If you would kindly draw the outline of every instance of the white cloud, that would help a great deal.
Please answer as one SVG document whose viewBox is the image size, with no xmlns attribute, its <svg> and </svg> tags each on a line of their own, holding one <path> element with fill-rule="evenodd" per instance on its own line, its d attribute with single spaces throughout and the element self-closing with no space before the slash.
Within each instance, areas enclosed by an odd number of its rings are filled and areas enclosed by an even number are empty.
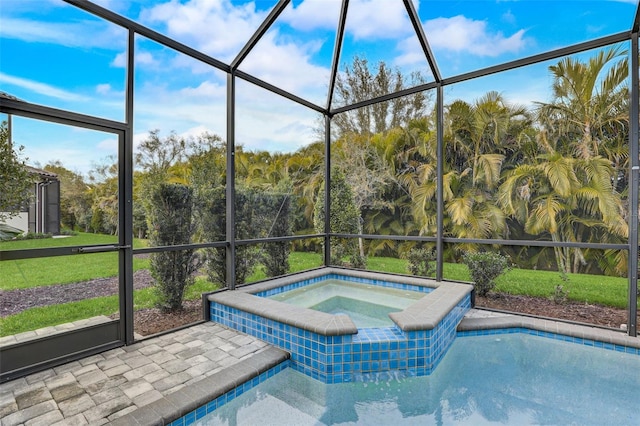
<svg viewBox="0 0 640 426">
<path fill-rule="evenodd" d="M 105 95 L 110 93 L 111 89 L 111 85 L 109 84 L 98 84 L 96 87 L 96 92 L 99 94 Z"/>
<path fill-rule="evenodd" d="M 510 24 L 514 24 L 516 23 L 516 19 L 515 15 L 510 11 L 512 10 L 508 10 L 508 11 L 503 14 L 502 13 L 501 19 L 502 21 L 507 23 Z"/>
<path fill-rule="evenodd" d="M 199 125 L 194 127 L 189 128 L 182 132 L 178 134 L 178 136 L 187 139 L 196 138 L 206 133 L 215 134 L 211 129 L 204 125 Z M 223 135 L 218 135 L 221 136 Z"/>
<path fill-rule="evenodd" d="M 116 137 L 111 137 L 113 138 L 108 138 L 98 142 L 96 145 L 99 151 L 110 154 L 117 154 L 118 150 L 118 141 Z"/>
<path fill-rule="evenodd" d="M 125 68 L 127 65 L 127 53 L 126 51 L 124 52 L 118 53 L 110 65 L 114 67 L 121 68 Z"/>
<path fill-rule="evenodd" d="M 317 123 L 318 114 L 314 112 L 278 96 L 265 91 L 249 83 L 241 82 L 237 85 L 236 134 L 236 141 L 248 150 L 261 150 L 285 152 L 291 152 L 314 141 L 314 135 L 313 130 Z"/>
<path fill-rule="evenodd" d="M 459 15 L 451 18 L 438 18 L 424 22 L 425 33 L 430 46 L 435 51 L 441 51 L 453 53 L 461 53 L 474 55 L 480 57 L 496 57 L 506 53 L 517 53 L 526 47 L 528 41 L 524 36 L 526 31 L 522 29 L 507 37 L 501 32 L 490 32 L 485 21 L 473 20 Z M 426 60 L 416 37 L 412 36 L 405 39 L 398 43 L 397 48 L 401 54 L 395 59 L 395 63 L 399 65 L 412 64 Z"/>
<path fill-rule="evenodd" d="M 207 101 L 211 101 L 211 99 L 225 99 L 226 95 L 226 86 L 222 86 L 209 81 L 204 81 L 196 87 L 187 87 L 179 90 L 179 94 L 181 98 L 189 99 L 192 101 L 199 99 Z"/>
<path fill-rule="evenodd" d="M 425 32 L 432 48 L 464 53 L 468 53 L 478 56 L 484 56 L 495 57 L 507 52 L 511 53 L 519 51 L 524 48 L 526 43 L 524 38 L 525 30 L 521 29 L 507 38 L 501 31 L 491 33 L 487 27 L 487 22 L 474 20 L 459 15 L 451 18 L 438 18 L 424 22 Z"/>
<path fill-rule="evenodd" d="M 306 0 L 294 7 L 292 2 L 291 7 L 287 7 L 278 20 L 284 22 L 299 31 L 312 31 L 320 29 L 336 31 L 342 2 L 341 0 Z"/>
<path fill-rule="evenodd" d="M 151 53 L 147 51 L 142 50 L 141 48 L 137 47 L 135 51 L 135 61 L 136 65 L 148 65 L 153 66 L 157 64 L 157 62 Z M 128 55 L 126 50 L 117 54 L 116 56 L 110 64 L 112 67 L 123 68 L 127 67 L 127 61 Z"/>
<path fill-rule="evenodd" d="M 318 98 L 319 94 L 326 92 L 330 70 L 326 68 L 312 64 L 310 58 L 318 47 L 316 43 L 298 44 L 292 42 L 283 42 L 278 40 L 278 34 L 274 31 L 266 34 L 261 40 L 259 44 L 247 57 L 240 68 L 266 81 L 292 93 L 311 99 Z"/>
<path fill-rule="evenodd" d="M 345 33 L 357 40 L 364 39 L 368 40 L 393 39 L 407 35 L 413 31 L 405 7 L 401 1 L 378 0 L 351 0 L 348 7 Z M 336 31 L 341 7 L 341 0 L 305 0 L 296 7 L 287 8 L 278 20 L 286 23 L 294 29 L 306 32 L 322 30 Z"/>
<path fill-rule="evenodd" d="M 178 40 L 223 61 L 230 62 L 247 42 L 266 17 L 268 11 L 258 11 L 252 2 L 234 6 L 229 0 L 190 0 L 183 4 L 175 1 L 169 2 L 141 11 L 141 20 L 162 28 L 164 32 Z M 240 67 L 244 71 L 304 98 L 316 102 L 322 101 L 326 96 L 325 92 L 329 74 L 328 64 L 326 68 L 314 63 L 315 56 L 327 40 L 295 38 L 281 32 L 274 28 L 266 34 L 244 60 Z M 306 22 L 311 22 L 309 16 L 324 5 L 324 0 L 302 2 L 293 12 L 296 17 L 305 16 Z M 180 67 L 189 66 L 194 75 L 204 71 L 198 69 L 199 62 L 190 60 L 191 66 L 178 56 L 171 65 Z M 317 18 L 317 24 L 328 25 L 327 17 Z M 370 4 L 370 0 L 353 0 L 357 3 Z M 337 12 L 334 12 L 333 26 L 337 25 Z M 123 61 L 119 58 L 113 63 L 121 65 Z M 331 3 L 324 9 L 331 9 Z M 327 41 L 333 44 L 333 38 Z"/>
<path fill-rule="evenodd" d="M 134 127 L 135 133 L 142 133 L 145 138 L 148 131 L 158 129 L 164 134 L 174 131 L 179 134 L 187 130 L 201 125 L 213 130 L 211 132 L 224 136 L 226 129 L 226 88 L 210 81 L 204 80 L 188 86 L 173 88 L 152 81 L 143 83 L 136 88 L 135 107 L 136 113 Z"/>
<path fill-rule="evenodd" d="M 228 62 L 233 59 L 266 17 L 267 12 L 256 11 L 255 4 L 251 2 L 238 6 L 233 6 L 229 0 L 191 0 L 183 4 L 173 1 L 152 7 L 141 12 L 141 21 L 148 23 L 155 24 L 159 23 L 166 28 L 166 34 L 186 44 L 192 46 L 212 56 Z"/>
<path fill-rule="evenodd" d="M 150 52 L 143 51 L 138 48 L 135 52 L 135 60 L 136 64 L 153 65 L 157 64 L 153 56 Z"/>
<path fill-rule="evenodd" d="M 68 47 L 92 48 L 94 47 L 110 49 L 119 48 L 126 46 L 127 34 L 125 30 L 113 24 L 109 24 L 105 21 L 91 20 L 81 20 L 73 22 L 48 22 L 2 16 L 2 38 L 17 39 L 29 42 L 36 42 L 56 44 Z"/>
<path fill-rule="evenodd" d="M 68 101 L 87 101 L 88 98 L 48 84 L 13 76 L 0 72 L 0 82 L 20 87 L 42 95 Z"/>
<path fill-rule="evenodd" d="M 415 34 L 413 28 L 410 22 L 405 8 L 402 2 L 398 1 L 378 0 L 353 0 L 349 4 L 345 31 L 357 40 L 362 39 L 370 40 L 385 39 L 396 39 L 411 34 Z"/>
</svg>

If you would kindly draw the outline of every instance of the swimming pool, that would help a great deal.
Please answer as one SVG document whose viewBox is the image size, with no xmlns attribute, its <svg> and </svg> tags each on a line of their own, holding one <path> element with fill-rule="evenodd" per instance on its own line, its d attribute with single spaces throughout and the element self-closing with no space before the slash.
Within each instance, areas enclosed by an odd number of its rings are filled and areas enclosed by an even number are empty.
<svg viewBox="0 0 640 426">
<path fill-rule="evenodd" d="M 393 326 L 394 322 L 389 318 L 389 313 L 402 311 L 423 297 L 433 289 L 421 287 L 401 289 L 334 279 L 328 279 L 320 282 L 269 296 L 270 299 L 331 314 L 344 314 L 349 316 L 358 328 L 384 327 Z"/>
<path fill-rule="evenodd" d="M 529 424 L 630 425 L 637 424 L 638 417 L 635 399 L 640 392 L 640 358 L 637 349 L 633 354 L 581 345 L 520 333 L 460 337 L 456 340 L 436 370 L 430 376 L 410 377 L 381 373 L 378 381 L 345 383 L 326 385 L 288 368 L 241 394 L 229 397 L 230 401 L 200 419 L 194 414 L 193 418 L 196 425 L 255 425 L 414 424 L 460 424 L 479 425 L 488 424 L 525 425 Z"/>
</svg>

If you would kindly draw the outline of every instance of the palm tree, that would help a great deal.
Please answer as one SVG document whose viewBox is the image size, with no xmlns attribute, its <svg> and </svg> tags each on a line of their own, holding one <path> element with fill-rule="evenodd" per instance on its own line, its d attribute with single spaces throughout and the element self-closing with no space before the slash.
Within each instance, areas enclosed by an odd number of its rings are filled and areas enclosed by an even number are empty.
<svg viewBox="0 0 640 426">
<path fill-rule="evenodd" d="M 555 99 L 550 103 L 539 103 L 536 116 L 541 126 L 538 136 L 537 152 L 528 152 L 521 163 L 506 173 L 500 189 L 500 202 L 506 213 L 524 225 L 524 230 L 529 234 L 549 237 L 552 241 L 567 242 L 620 242 L 627 238 L 628 230 L 624 217 L 624 203 L 618 188 L 626 188 L 628 152 L 626 141 L 628 128 L 628 90 L 626 86 L 628 71 L 626 58 L 619 59 L 624 53 L 618 47 L 601 51 L 586 62 L 567 57 L 549 68 L 555 78 L 551 89 Z M 554 253 L 558 270 L 565 272 L 577 272 L 587 266 L 587 253 L 579 248 L 555 247 Z M 620 256 L 608 253 L 608 258 L 598 257 L 602 269 L 623 273 L 627 262 Z"/>
<path fill-rule="evenodd" d="M 562 60 L 557 64 L 549 67 L 554 79 L 552 86 L 552 92 L 554 99 L 551 103 L 538 103 L 538 119 L 546 132 L 562 140 L 566 145 L 566 153 L 584 159 L 603 154 L 612 149 L 621 141 L 625 141 L 625 130 L 628 126 L 628 62 L 625 51 L 618 47 L 602 50 L 586 62 L 569 57 Z"/>
<path fill-rule="evenodd" d="M 458 100 L 448 106 L 445 121 L 445 167 L 443 179 L 444 204 L 448 227 L 445 232 L 456 237 L 469 238 L 478 238 L 505 237 L 508 230 L 505 215 L 497 204 L 497 190 L 503 170 L 508 167 L 512 167 L 517 158 L 519 145 L 530 126 L 531 121 L 525 108 L 509 105 L 498 92 L 489 92 L 472 104 Z"/>
</svg>

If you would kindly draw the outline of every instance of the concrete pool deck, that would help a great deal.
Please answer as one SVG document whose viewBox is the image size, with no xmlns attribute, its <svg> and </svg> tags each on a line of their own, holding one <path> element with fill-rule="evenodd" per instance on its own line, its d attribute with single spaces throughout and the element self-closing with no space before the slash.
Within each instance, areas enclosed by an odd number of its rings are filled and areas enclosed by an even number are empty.
<svg viewBox="0 0 640 426">
<path fill-rule="evenodd" d="M 162 424 L 179 417 L 232 385 L 249 378 L 288 358 L 288 354 L 255 338 L 212 322 L 206 322 L 162 336 L 145 340 L 130 346 L 115 349 L 11 381 L 0 385 L 0 425 L 81 425 L 85 424 L 144 425 Z M 457 330 L 462 331 L 510 328 L 519 327 L 562 334 L 640 349 L 640 340 L 617 331 L 547 320 L 473 309 L 464 318 Z"/>
</svg>

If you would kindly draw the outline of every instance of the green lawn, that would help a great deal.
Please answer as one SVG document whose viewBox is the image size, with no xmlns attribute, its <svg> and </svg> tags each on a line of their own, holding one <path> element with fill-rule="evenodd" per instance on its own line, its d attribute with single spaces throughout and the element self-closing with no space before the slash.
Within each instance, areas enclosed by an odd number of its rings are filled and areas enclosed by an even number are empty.
<svg viewBox="0 0 640 426">
<path fill-rule="evenodd" d="M 558 285 L 562 286 L 564 291 L 568 291 L 568 299 L 580 302 L 603 305 L 621 308 L 626 308 L 628 296 L 628 282 L 627 278 L 582 274 L 567 274 L 568 279 L 564 282 L 559 272 L 518 269 L 513 268 L 497 279 L 495 291 L 507 293 L 540 297 L 551 297 Z M 406 273 L 406 260 L 391 258 L 368 258 L 368 269 L 385 272 Z M 443 267 L 443 276 L 445 280 L 469 282 L 471 277 L 465 264 L 445 263 Z"/>
<path fill-rule="evenodd" d="M 108 252 L 41 258 L 13 260 L 0 262 L 0 289 L 5 290 L 81 282 L 92 279 L 115 276 L 118 272 L 118 252 Z M 79 233 L 78 235 L 65 238 L 54 238 L 31 240 L 0 242 L 0 250 L 11 250 L 85 245 L 108 244 L 117 243 L 116 237 L 106 235 Z M 148 259 L 140 259 L 134 258 L 134 270 L 148 267 Z M 135 239 L 134 248 L 146 247 L 146 241 Z"/>
<path fill-rule="evenodd" d="M 561 285 L 568 292 L 568 298 L 576 301 L 625 308 L 627 303 L 627 278 L 622 278 L 569 273 L 565 282 L 557 272 L 512 269 L 498 279 L 496 291 L 551 298 L 557 285 Z M 0 274 L 3 278 L 1 289 L 8 289 L 76 282 L 99 277 L 115 276 L 117 272 L 117 253 L 100 253 L 82 255 L 0 262 Z M 109 296 L 52 306 L 29 309 L 19 314 L 0 319 L 0 335 L 4 336 L 99 315 L 110 315 L 118 311 L 118 296 Z M 323 258 L 319 253 L 292 252 L 290 259 L 290 272 L 303 271 L 321 266 Z M 368 270 L 406 274 L 406 260 L 382 257 L 368 258 Z M 153 307 L 157 302 L 153 287 L 135 291 L 134 298 L 134 309 Z M 470 281 L 466 265 L 445 263 L 443 274 L 445 279 L 457 281 Z M 185 300 L 199 299 L 202 293 L 214 290 L 216 286 L 199 277 L 194 285 L 187 290 Z M 96 244 L 99 239 L 106 236 L 84 235 L 80 234 L 76 244 Z M 41 248 L 43 241 L 58 245 L 58 239 L 11 242 L 24 248 L 34 243 Z M 267 278 L 260 267 L 247 281 L 252 282 Z M 134 259 L 135 269 L 148 267 L 148 259 Z M 71 240 L 66 238 L 66 245 L 77 245 Z M 137 241 L 135 246 L 142 247 L 145 241 Z M 6 243 L 1 243 L 0 248 L 7 249 Z"/>
</svg>

